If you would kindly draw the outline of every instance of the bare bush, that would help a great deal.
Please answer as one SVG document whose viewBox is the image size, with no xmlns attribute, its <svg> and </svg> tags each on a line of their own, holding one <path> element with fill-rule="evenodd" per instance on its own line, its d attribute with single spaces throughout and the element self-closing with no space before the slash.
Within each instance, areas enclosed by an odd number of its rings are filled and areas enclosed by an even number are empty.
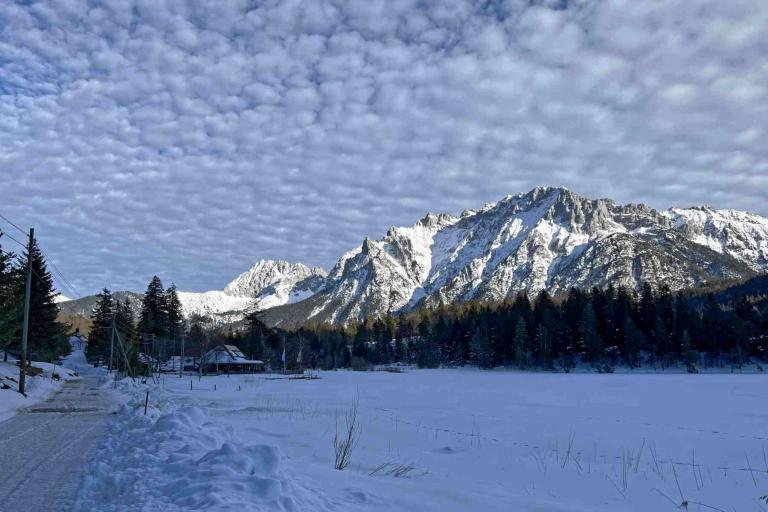
<svg viewBox="0 0 768 512">
<path fill-rule="evenodd" d="M 334 466 L 336 470 L 344 470 L 350 463 L 353 450 L 359 440 L 361 427 L 357 417 L 359 408 L 359 399 L 356 397 L 346 414 L 345 428 L 341 433 L 339 430 L 339 423 L 337 417 L 336 426 L 336 431 L 333 439 L 333 443 L 335 455 L 335 462 Z"/>
</svg>

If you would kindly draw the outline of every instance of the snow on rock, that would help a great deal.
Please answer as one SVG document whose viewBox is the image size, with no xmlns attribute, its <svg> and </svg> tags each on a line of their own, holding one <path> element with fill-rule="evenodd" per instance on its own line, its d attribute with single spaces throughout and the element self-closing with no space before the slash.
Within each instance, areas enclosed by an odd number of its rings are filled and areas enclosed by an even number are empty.
<svg viewBox="0 0 768 512">
<path fill-rule="evenodd" d="M 249 311 L 255 307 L 265 309 L 300 301 L 310 297 L 324 285 L 325 271 L 320 268 L 310 268 L 300 263 L 291 263 L 284 261 L 260 260 L 251 269 L 237 277 L 225 287 L 223 291 L 193 292 L 178 292 L 185 316 L 200 315 L 228 322 L 239 320 Z"/>
<path fill-rule="evenodd" d="M 768 219 L 751 213 L 728 209 L 718 210 L 708 207 L 692 207 L 690 208 L 672 208 L 662 213 L 674 223 L 675 228 L 683 232 L 692 240 L 717 252 L 731 256 L 743 261 L 758 272 L 768 270 Z"/>
<path fill-rule="evenodd" d="M 286 286 L 299 283 L 308 278 L 317 277 L 323 278 L 327 273 L 319 267 L 311 268 L 301 263 L 291 263 L 281 260 L 260 260 L 249 270 L 237 277 L 224 288 L 224 293 L 234 296 L 243 297 L 254 297 L 259 294 L 266 288 L 277 285 Z"/>
<path fill-rule="evenodd" d="M 219 291 L 210 291 L 201 293 L 191 292 L 177 292 L 182 305 L 183 312 L 186 317 L 193 315 L 211 316 L 222 315 L 228 313 L 241 314 L 249 309 L 253 304 L 253 299 L 248 297 L 235 296 Z"/>
<path fill-rule="evenodd" d="M 545 288 L 556 295 L 575 287 L 621 285 L 637 290 L 643 282 L 668 284 L 673 290 L 706 284 L 716 280 L 746 278 L 768 270 L 768 218 L 733 210 L 717 210 L 708 207 L 674 208 L 660 212 L 641 204 L 620 205 L 608 199 L 589 199 L 564 188 L 539 187 L 528 192 L 507 197 L 476 210 L 467 210 L 458 216 L 430 213 L 411 227 L 392 227 L 381 240 L 365 239 L 361 245 L 345 253 L 327 275 L 322 269 L 284 261 L 262 260 L 228 284 L 223 290 L 201 293 L 181 292 L 180 296 L 186 315 L 200 314 L 222 323 L 236 322 L 254 307 L 269 311 L 264 318 L 271 325 L 291 326 L 306 321 L 344 323 L 430 306 L 474 300 L 503 300 L 523 291 L 533 294 Z M 94 301 L 81 299 L 70 305 L 84 304 L 79 310 L 88 313 Z"/>
<path fill-rule="evenodd" d="M 768 219 L 743 212 L 706 208 L 674 209 L 660 213 L 641 204 L 619 205 L 608 199 L 589 199 L 562 188 L 539 187 L 527 193 L 514 195 L 457 217 L 430 213 L 411 227 L 391 228 L 381 240 L 365 239 L 361 246 L 345 254 L 331 271 L 322 289 L 304 304 L 281 308 L 269 315 L 271 323 L 311 321 L 344 323 L 405 311 L 424 305 L 430 306 L 474 300 L 503 300 L 523 291 L 534 293 L 544 289 L 562 294 L 572 287 L 623 285 L 636 290 L 644 282 L 669 284 L 672 289 L 701 285 L 714 280 L 751 277 L 756 272 L 768 270 Z"/>
</svg>

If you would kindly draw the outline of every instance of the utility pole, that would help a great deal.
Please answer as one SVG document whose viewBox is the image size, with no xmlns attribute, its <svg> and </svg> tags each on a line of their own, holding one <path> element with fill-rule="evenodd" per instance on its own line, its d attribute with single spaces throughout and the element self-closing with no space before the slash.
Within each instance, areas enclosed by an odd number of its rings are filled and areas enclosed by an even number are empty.
<svg viewBox="0 0 768 512">
<path fill-rule="evenodd" d="M 203 375 L 203 368 L 205 356 L 206 342 L 204 337 L 201 341 L 200 346 L 200 358 L 198 367 L 199 373 L 199 379 L 201 379 Z"/>
<path fill-rule="evenodd" d="M 30 228 L 29 235 L 27 262 L 27 273 L 24 304 L 23 326 L 22 335 L 19 384 L 19 393 L 25 393 L 25 380 L 29 322 L 32 273 L 32 256 L 34 236 L 34 228 Z"/>
<path fill-rule="evenodd" d="M 113 354 L 114 350 L 115 332 L 115 315 L 113 314 L 111 334 L 110 352 L 109 361 L 108 371 L 111 372 L 113 368 Z"/>
<path fill-rule="evenodd" d="M 181 345 L 180 352 L 180 362 L 179 377 L 181 378 L 183 377 L 184 359 L 184 348 L 185 336 L 183 333 L 180 341 Z"/>
</svg>

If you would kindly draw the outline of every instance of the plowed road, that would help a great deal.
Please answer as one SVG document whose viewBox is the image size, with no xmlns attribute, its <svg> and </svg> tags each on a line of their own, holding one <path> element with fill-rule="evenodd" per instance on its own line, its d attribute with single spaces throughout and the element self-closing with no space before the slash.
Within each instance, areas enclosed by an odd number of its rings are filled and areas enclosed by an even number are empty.
<svg viewBox="0 0 768 512">
<path fill-rule="evenodd" d="M 67 382 L 53 397 L 30 408 L 0 424 L 0 512 L 63 512 L 72 510 L 77 492 L 89 467 L 89 463 L 96 447 L 105 433 L 115 407 L 108 393 L 100 389 L 98 377 L 86 376 L 78 380 Z"/>
</svg>

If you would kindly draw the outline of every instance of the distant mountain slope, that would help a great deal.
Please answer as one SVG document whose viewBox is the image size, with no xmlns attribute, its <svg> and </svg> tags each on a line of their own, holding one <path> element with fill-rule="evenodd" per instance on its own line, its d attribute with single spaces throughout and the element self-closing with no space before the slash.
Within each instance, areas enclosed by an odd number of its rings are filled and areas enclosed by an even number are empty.
<svg viewBox="0 0 768 512">
<path fill-rule="evenodd" d="M 61 301 L 60 306 L 66 314 L 76 314 L 86 317 L 90 317 L 92 311 L 96 303 L 97 299 L 97 295 L 91 295 L 77 299 L 66 301 Z M 112 293 L 114 298 L 121 301 L 129 300 L 134 314 L 137 315 L 140 311 L 143 295 L 139 293 L 128 291 L 117 291 Z"/>
<path fill-rule="evenodd" d="M 556 294 L 573 287 L 622 285 L 637 289 L 643 282 L 666 283 L 675 290 L 723 279 L 746 278 L 768 269 L 768 219 L 748 213 L 707 208 L 672 209 L 661 213 L 642 205 L 618 205 L 609 199 L 589 199 L 562 188 L 537 188 L 527 193 L 509 197 L 476 211 L 466 211 L 460 216 L 429 214 L 413 226 L 391 229 L 382 240 L 365 240 L 360 247 L 344 255 L 330 273 L 322 290 L 305 301 L 273 309 L 264 316 L 269 322 L 284 325 L 304 321 L 342 323 L 411 309 L 420 306 L 476 300 L 501 300 L 524 290 L 531 292 L 547 289 Z"/>
<path fill-rule="evenodd" d="M 179 296 L 185 316 L 199 315 L 207 317 L 218 323 L 231 323 L 241 320 L 244 315 L 257 304 L 262 309 L 300 301 L 310 296 L 320 289 L 324 283 L 325 271 L 319 268 L 310 268 L 300 263 L 293 264 L 284 261 L 260 260 L 250 269 L 237 277 L 225 287 L 223 291 L 193 292 L 179 292 Z M 75 300 L 63 302 L 65 309 L 84 316 L 89 316 L 96 302 L 96 296 L 92 295 Z M 143 294 L 129 291 L 119 291 L 112 294 L 119 300 L 130 299 L 135 314 L 138 318 Z"/>
</svg>

